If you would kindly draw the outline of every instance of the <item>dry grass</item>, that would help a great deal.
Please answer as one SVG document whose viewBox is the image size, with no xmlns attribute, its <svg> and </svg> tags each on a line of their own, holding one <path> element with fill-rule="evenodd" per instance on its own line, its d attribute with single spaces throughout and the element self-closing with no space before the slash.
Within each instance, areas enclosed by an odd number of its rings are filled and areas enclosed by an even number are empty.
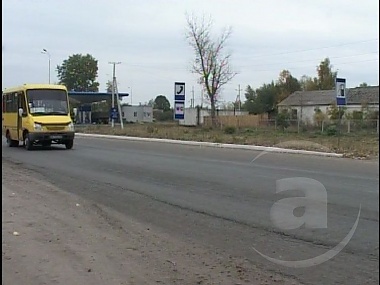
<svg viewBox="0 0 380 285">
<path fill-rule="evenodd" d="M 370 158 L 377 157 L 379 152 L 379 138 L 377 134 L 363 131 L 349 134 L 345 134 L 330 136 L 313 131 L 304 132 L 275 130 L 271 127 L 253 128 L 248 128 L 237 130 L 231 130 L 231 134 L 225 133 L 226 130 L 196 127 L 188 127 L 180 126 L 175 123 L 153 123 L 151 124 L 126 124 L 122 130 L 119 125 L 112 129 L 110 125 L 102 125 L 80 126 L 76 127 L 77 132 L 86 133 L 107 134 L 129 136 L 171 139 L 223 143 L 283 147 L 297 149 L 315 150 L 342 153 L 349 157 L 355 157 Z"/>
</svg>

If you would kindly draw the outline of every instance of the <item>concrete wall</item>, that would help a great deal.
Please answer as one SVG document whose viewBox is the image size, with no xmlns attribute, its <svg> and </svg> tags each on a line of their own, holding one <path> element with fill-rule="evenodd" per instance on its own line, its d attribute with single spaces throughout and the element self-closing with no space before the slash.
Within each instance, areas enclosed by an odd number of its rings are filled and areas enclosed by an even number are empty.
<svg viewBox="0 0 380 285">
<path fill-rule="evenodd" d="M 184 115 L 184 120 L 179 120 L 179 124 L 181 125 L 190 126 L 196 126 L 197 124 L 197 109 L 195 108 L 185 108 Z M 231 115 L 239 116 L 248 115 L 248 112 L 244 111 L 240 111 L 226 110 L 221 110 L 216 113 L 219 116 L 233 116 Z M 202 125 L 204 124 L 204 118 L 207 117 L 211 116 L 211 110 L 205 109 L 201 109 L 200 112 L 199 124 Z"/>
<path fill-rule="evenodd" d="M 198 110 L 196 109 L 190 108 L 186 108 L 184 112 L 184 120 L 179 120 L 179 124 L 181 125 L 190 126 L 196 126 L 197 124 L 197 116 Z"/>
<path fill-rule="evenodd" d="M 185 108 L 184 115 L 184 120 L 179 120 L 179 124 L 181 125 L 188 126 L 196 126 L 198 121 L 198 112 L 196 108 Z M 204 117 L 211 115 L 209 110 L 202 109 L 200 110 L 199 111 L 199 123 L 201 126 L 204 122 Z"/>
</svg>

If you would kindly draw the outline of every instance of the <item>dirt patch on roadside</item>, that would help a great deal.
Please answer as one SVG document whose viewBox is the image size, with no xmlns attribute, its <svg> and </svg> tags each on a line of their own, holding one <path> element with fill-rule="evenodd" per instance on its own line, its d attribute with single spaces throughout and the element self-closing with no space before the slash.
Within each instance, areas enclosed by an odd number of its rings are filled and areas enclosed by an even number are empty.
<svg viewBox="0 0 380 285">
<path fill-rule="evenodd" d="M 209 251 L 191 242 L 176 239 L 156 229 L 147 228 L 146 226 L 107 208 L 92 203 L 72 194 L 63 191 L 43 180 L 36 174 L 17 165 L 3 160 L 2 165 L 2 240 L 3 284 L 10 285 L 27 284 L 32 285 L 53 284 L 222 284 L 300 284 L 294 280 L 257 268 L 245 260 L 238 260 L 228 256 Z"/>
</svg>

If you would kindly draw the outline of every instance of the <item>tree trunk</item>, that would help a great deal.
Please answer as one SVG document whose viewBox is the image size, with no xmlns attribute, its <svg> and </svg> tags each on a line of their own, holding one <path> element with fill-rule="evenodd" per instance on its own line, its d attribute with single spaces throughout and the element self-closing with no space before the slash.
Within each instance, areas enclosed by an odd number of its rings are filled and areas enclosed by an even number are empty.
<svg viewBox="0 0 380 285">
<path fill-rule="evenodd" d="M 216 119 L 216 115 L 215 100 L 213 98 L 210 100 L 211 106 L 211 113 L 212 127 L 216 127 L 217 123 Z"/>
</svg>

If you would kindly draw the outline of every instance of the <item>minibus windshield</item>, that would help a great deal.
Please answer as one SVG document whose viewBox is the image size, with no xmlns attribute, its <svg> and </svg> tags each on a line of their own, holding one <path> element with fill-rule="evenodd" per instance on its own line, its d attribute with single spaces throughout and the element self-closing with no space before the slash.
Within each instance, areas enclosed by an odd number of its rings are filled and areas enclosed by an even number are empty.
<svg viewBox="0 0 380 285">
<path fill-rule="evenodd" d="M 36 89 L 32 90 L 27 90 L 27 100 L 30 114 L 35 115 L 68 115 L 68 109 L 67 94 L 64 90 L 44 89 Z"/>
</svg>

